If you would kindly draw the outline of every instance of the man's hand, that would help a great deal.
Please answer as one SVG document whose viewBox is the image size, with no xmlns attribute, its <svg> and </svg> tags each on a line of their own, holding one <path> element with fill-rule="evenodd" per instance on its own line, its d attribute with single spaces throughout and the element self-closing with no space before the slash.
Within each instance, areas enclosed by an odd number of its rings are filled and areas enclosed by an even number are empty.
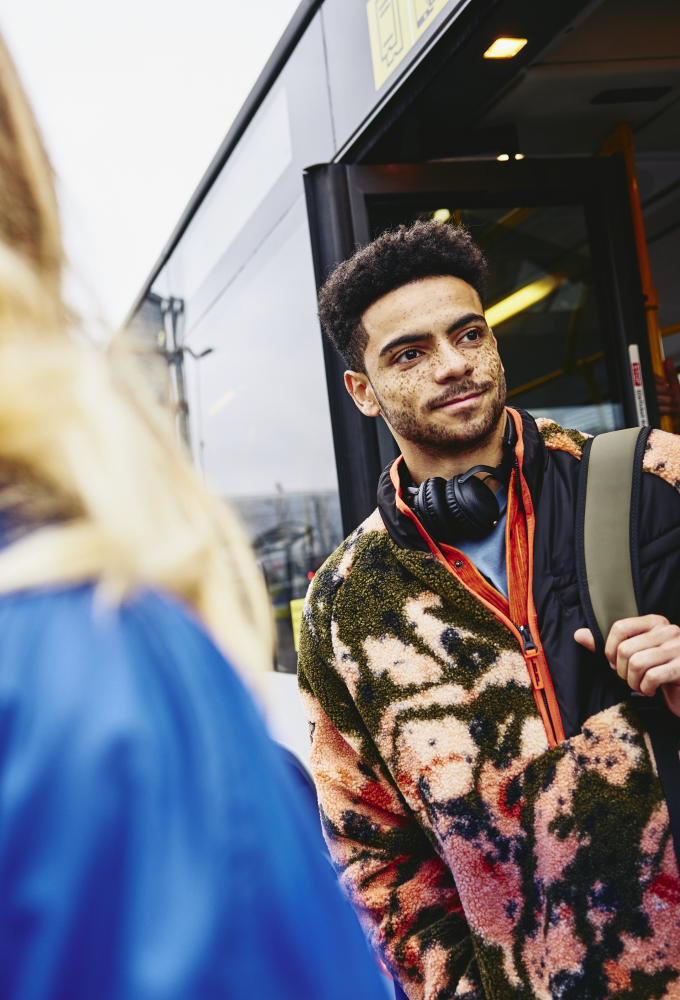
<svg viewBox="0 0 680 1000">
<path fill-rule="evenodd" d="M 659 409 L 661 415 L 670 415 L 673 421 L 673 429 L 675 434 L 680 433 L 680 387 L 678 383 L 678 376 L 672 358 L 667 358 L 664 363 L 666 374 L 666 379 L 656 374 L 655 379 Z"/>
<path fill-rule="evenodd" d="M 635 691 L 646 696 L 653 696 L 660 686 L 667 704 L 674 714 L 680 717 L 680 627 L 670 624 L 666 618 L 655 614 L 617 621 L 612 627 L 605 645 L 605 654 L 612 667 L 625 682 Z M 577 642 L 590 650 L 595 651 L 595 643 L 590 629 L 581 628 L 575 632 L 574 637 Z"/>
</svg>

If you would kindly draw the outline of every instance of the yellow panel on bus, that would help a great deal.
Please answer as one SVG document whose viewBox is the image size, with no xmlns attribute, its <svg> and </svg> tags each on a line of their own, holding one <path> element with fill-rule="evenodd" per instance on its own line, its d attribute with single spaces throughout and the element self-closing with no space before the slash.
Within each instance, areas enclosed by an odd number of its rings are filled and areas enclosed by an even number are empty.
<svg viewBox="0 0 680 1000">
<path fill-rule="evenodd" d="M 414 38 L 416 41 L 433 22 L 438 14 L 447 6 L 450 0 L 410 0 L 410 6 Z"/>
<path fill-rule="evenodd" d="M 402 61 L 413 45 L 414 41 L 408 0 L 368 0 L 367 12 L 374 76 L 376 91 L 381 87 Z"/>
<path fill-rule="evenodd" d="M 403 60 L 415 43 L 434 21 L 437 16 L 448 4 L 450 0 L 368 0 L 367 13 L 375 86 L 379 90 Z"/>
</svg>

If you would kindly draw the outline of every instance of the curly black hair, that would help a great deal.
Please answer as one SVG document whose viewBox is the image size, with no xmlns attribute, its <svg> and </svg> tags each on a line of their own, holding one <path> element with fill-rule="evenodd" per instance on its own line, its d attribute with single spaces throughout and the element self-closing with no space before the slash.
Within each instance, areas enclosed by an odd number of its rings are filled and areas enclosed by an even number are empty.
<svg viewBox="0 0 680 1000">
<path fill-rule="evenodd" d="M 368 340 L 361 321 L 362 314 L 378 299 L 397 288 L 424 278 L 450 275 L 461 279 L 473 287 L 483 301 L 487 269 L 485 258 L 466 230 L 460 227 L 435 221 L 417 221 L 409 227 L 401 225 L 398 230 L 385 232 L 370 244 L 360 249 L 349 259 L 337 265 L 319 292 L 319 317 L 323 330 L 351 370 L 364 372 L 364 353 Z"/>
</svg>

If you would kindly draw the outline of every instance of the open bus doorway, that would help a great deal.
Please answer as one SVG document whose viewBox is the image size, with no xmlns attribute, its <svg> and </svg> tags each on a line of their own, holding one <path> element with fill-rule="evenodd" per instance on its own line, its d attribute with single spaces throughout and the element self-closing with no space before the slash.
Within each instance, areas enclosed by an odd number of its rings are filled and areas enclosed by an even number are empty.
<svg viewBox="0 0 680 1000">
<path fill-rule="evenodd" d="M 624 160 L 621 155 L 604 158 L 519 158 L 513 162 L 489 160 L 378 166 L 324 165 L 307 171 L 307 195 L 317 275 L 320 284 L 329 267 L 357 244 L 364 245 L 384 231 L 421 219 L 436 219 L 443 225 L 465 225 L 488 257 L 490 273 L 486 309 L 506 371 L 509 402 L 539 416 L 593 434 L 658 419 L 646 321 Z M 379 472 L 391 457 L 375 421 L 356 414 L 340 398 L 333 413 L 337 452 L 355 451 L 351 488 L 341 493 L 344 526 L 347 533 L 372 511 Z M 361 475 L 372 478 L 373 490 L 366 484 L 369 506 L 362 508 L 356 482 Z M 641 389 L 635 385 L 631 359 L 642 359 L 645 381 Z M 337 368 L 328 378 L 340 379 L 341 359 L 327 358 Z M 336 222 L 344 219 L 344 231 Z"/>
</svg>

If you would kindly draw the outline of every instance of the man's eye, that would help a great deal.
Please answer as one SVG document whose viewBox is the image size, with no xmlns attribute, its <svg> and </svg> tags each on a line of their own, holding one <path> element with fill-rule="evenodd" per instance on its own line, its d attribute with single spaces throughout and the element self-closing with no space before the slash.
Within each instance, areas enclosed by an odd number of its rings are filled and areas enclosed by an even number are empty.
<svg viewBox="0 0 680 1000">
<path fill-rule="evenodd" d="M 462 340 L 468 340 L 468 342 L 472 342 L 476 341 L 480 338 L 481 334 L 479 330 L 475 329 L 471 329 L 464 334 Z"/>
<path fill-rule="evenodd" d="M 419 356 L 421 352 L 414 348 L 407 350 L 403 352 L 397 357 L 397 361 L 407 361 L 415 360 Z"/>
</svg>

